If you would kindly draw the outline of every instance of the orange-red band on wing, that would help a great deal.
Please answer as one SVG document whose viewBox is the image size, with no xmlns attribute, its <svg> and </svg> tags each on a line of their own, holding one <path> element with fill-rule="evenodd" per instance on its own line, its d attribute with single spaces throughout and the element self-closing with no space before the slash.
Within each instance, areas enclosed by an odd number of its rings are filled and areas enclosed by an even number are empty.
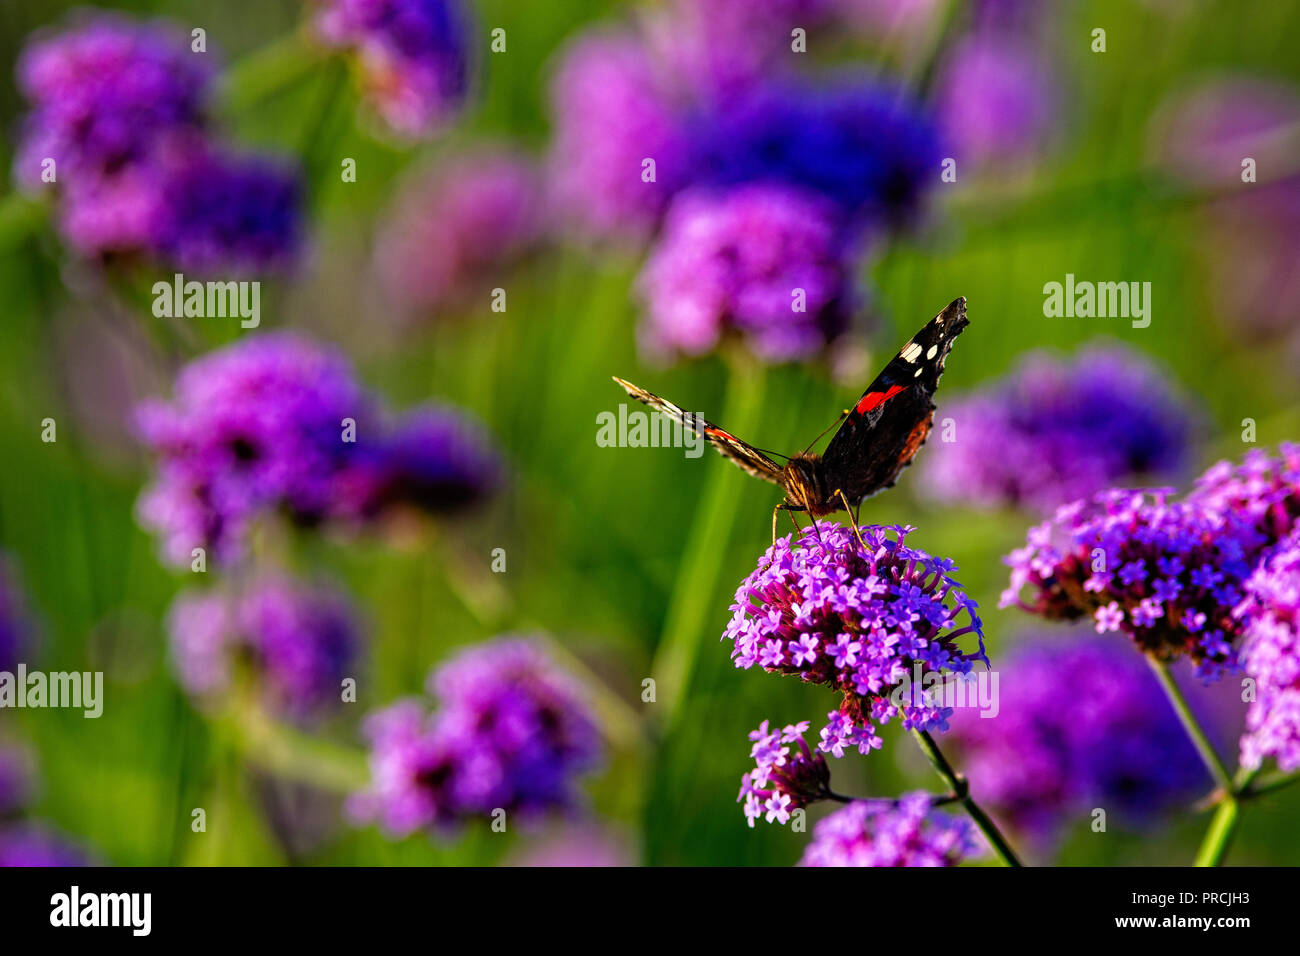
<svg viewBox="0 0 1300 956">
<path fill-rule="evenodd" d="M 892 397 L 904 390 L 908 386 L 902 385 L 892 385 L 886 392 L 869 392 L 860 399 L 855 409 L 858 414 L 865 414 Z"/>
</svg>

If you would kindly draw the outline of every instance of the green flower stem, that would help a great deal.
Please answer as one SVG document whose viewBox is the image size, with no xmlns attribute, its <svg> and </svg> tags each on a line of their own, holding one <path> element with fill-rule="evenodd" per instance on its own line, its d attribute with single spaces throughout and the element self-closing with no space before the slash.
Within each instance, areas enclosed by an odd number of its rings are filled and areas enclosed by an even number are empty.
<svg viewBox="0 0 1300 956">
<path fill-rule="evenodd" d="M 1300 771 L 1285 774 L 1277 773 L 1256 782 L 1251 782 L 1242 789 L 1240 795 L 1241 799 L 1252 799 L 1284 788 L 1300 780 Z"/>
<path fill-rule="evenodd" d="M 960 802 L 966 811 L 986 837 L 995 851 L 1008 867 L 1020 867 L 1024 865 L 991 818 L 979 807 L 969 793 L 969 786 L 965 778 L 958 774 L 943 755 L 932 737 L 925 730 L 912 730 L 913 735 L 937 772 L 952 789 L 954 802 Z"/>
<path fill-rule="evenodd" d="M 713 464 L 697 507 L 670 600 L 664 630 L 651 667 L 651 676 L 656 680 L 662 729 L 667 734 L 679 718 L 701 645 L 717 615 L 719 580 L 742 497 L 735 488 L 736 475 L 731 468 L 718 463 Z M 764 378 L 761 365 L 736 358 L 731 365 L 721 422 L 740 435 L 753 434 L 759 418 Z M 722 619 L 718 619 L 715 637 L 721 634 Z"/>
<path fill-rule="evenodd" d="M 297 30 L 236 61 L 225 71 L 221 100 L 226 111 L 232 115 L 247 111 L 306 80 L 330 54 L 328 50 L 312 42 L 303 30 Z"/>
<path fill-rule="evenodd" d="M 1238 825 L 1240 816 L 1240 803 L 1235 795 L 1227 794 L 1219 805 L 1194 860 L 1194 865 L 1198 867 L 1216 867 L 1221 864 L 1230 846 Z"/>
<path fill-rule="evenodd" d="M 257 704 L 246 699 L 233 709 L 228 719 L 227 730 L 238 752 L 251 763 L 294 781 L 309 784 L 327 791 L 346 794 L 364 788 L 370 780 L 364 752 L 311 736 L 270 718 Z"/>
<path fill-rule="evenodd" d="M 1230 773 L 1211 743 L 1174 679 L 1167 663 L 1148 655 L 1147 660 L 1169 699 L 1188 735 L 1217 784 L 1225 793 L 1235 795 L 1237 790 Z"/>
</svg>

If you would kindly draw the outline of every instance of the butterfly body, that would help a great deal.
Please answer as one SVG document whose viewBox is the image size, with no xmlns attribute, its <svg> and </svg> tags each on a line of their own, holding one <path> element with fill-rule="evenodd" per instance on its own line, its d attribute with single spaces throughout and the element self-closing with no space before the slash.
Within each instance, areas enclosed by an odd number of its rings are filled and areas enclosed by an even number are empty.
<svg viewBox="0 0 1300 956">
<path fill-rule="evenodd" d="M 933 397 L 954 339 L 968 324 L 965 299 L 959 297 L 914 335 L 878 375 L 855 405 L 842 414 L 840 426 L 822 455 L 807 450 L 789 457 L 784 465 L 698 415 L 619 378 L 614 378 L 631 396 L 666 415 L 702 437 L 720 453 L 747 472 L 781 487 L 786 495 L 776 510 L 803 511 L 815 518 L 856 507 L 865 498 L 892 486 L 929 435 L 935 408 Z"/>
</svg>

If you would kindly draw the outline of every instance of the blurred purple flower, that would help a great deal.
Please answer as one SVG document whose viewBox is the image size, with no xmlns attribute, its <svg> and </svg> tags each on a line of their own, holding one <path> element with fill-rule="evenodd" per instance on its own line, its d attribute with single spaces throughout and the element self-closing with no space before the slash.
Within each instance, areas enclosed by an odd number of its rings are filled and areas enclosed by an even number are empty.
<svg viewBox="0 0 1300 956">
<path fill-rule="evenodd" d="M 978 168 L 994 162 L 1023 167 L 1033 164 L 1050 131 L 1056 104 L 1050 74 L 1029 43 L 999 33 L 980 32 L 961 39 L 945 57 L 938 95 L 940 122 L 952 141 L 957 159 Z"/>
<path fill-rule="evenodd" d="M 220 270 L 245 275 L 290 268 L 298 259 L 302 240 L 302 195 L 297 171 L 288 162 L 263 156 L 236 156 L 202 148 L 191 148 L 162 163 L 159 202 L 150 240 L 154 254 L 181 270 L 211 274 Z"/>
<path fill-rule="evenodd" d="M 31 824 L 15 824 L 0 829 L 0 867 L 83 867 L 91 865 L 91 860 L 85 850 L 62 837 L 43 827 Z"/>
<path fill-rule="evenodd" d="M 137 431 L 159 459 L 154 481 L 139 498 L 137 511 L 142 524 L 164 535 L 164 555 L 175 565 L 189 564 L 194 547 L 207 547 L 218 560 L 231 561 L 242 555 L 249 526 L 260 515 L 280 509 L 299 522 L 313 524 L 331 513 L 339 475 L 357 446 L 343 441 L 344 418 L 354 418 L 363 437 L 372 405 L 342 354 L 290 333 L 265 333 L 198 358 L 179 372 L 173 401 L 147 400 L 137 410 Z"/>
<path fill-rule="evenodd" d="M 431 673 L 427 688 L 441 705 L 430 714 L 419 700 L 405 700 L 370 716 L 365 729 L 371 745 L 372 788 L 353 796 L 349 809 L 357 822 L 379 822 L 391 835 L 402 836 L 419 829 L 451 830 L 474 817 L 487 819 L 497 808 L 530 822 L 549 812 L 572 809 L 576 805 L 575 778 L 598 763 L 602 751 L 599 731 L 577 684 L 554 666 L 533 639 L 508 637 L 464 651 Z"/>
<path fill-rule="evenodd" d="M 317 0 L 320 9 L 315 19 L 316 31 L 328 45 L 347 49 L 355 55 L 365 94 L 387 125 L 400 135 L 413 138 L 438 133 L 463 104 L 470 84 L 470 14 L 460 0 Z"/>
<path fill-rule="evenodd" d="M 1218 76 L 1199 82 L 1196 86 L 1176 92 L 1155 112 L 1150 125 L 1151 150 L 1160 165 L 1187 184 L 1212 188 L 1240 185 L 1244 158 L 1255 159 L 1261 179 L 1266 182 L 1293 165 L 1293 152 L 1290 146 L 1300 129 L 1300 95 L 1293 86 L 1254 76 Z"/>
<path fill-rule="evenodd" d="M 672 194 L 685 183 L 693 167 L 679 105 L 642 40 L 633 33 L 607 32 L 582 35 L 563 50 L 550 89 L 553 134 L 547 165 L 551 196 L 558 215 L 570 222 L 580 233 L 593 237 L 626 236 L 641 238 L 651 230 Z M 654 181 L 645 181 L 644 160 L 654 160 Z"/>
<path fill-rule="evenodd" d="M 955 441 L 938 443 L 921 463 L 920 486 L 937 500 L 967 503 L 983 507 L 1020 506 L 1043 512 L 1136 475 L 1174 476 L 1187 467 L 1200 416 L 1154 365 L 1137 353 L 1118 346 L 1090 347 L 1068 362 L 1044 353 L 1030 353 L 1000 382 L 963 398 L 949 398 L 942 414 L 955 423 Z"/>
<path fill-rule="evenodd" d="M 340 701 L 342 679 L 354 675 L 361 643 L 354 613 L 346 601 L 334 591 L 275 576 L 264 576 L 238 590 L 181 593 L 167 616 L 172 656 L 180 682 L 191 694 L 202 699 L 231 692 L 235 675 L 242 666 L 250 669 L 268 709 L 298 721 L 321 715 Z"/>
<path fill-rule="evenodd" d="M 205 53 L 192 53 L 186 33 L 168 24 L 136 22 L 115 14 L 76 14 L 56 33 L 38 35 L 25 50 L 18 65 L 19 86 L 31 103 L 14 167 L 18 183 L 30 189 L 42 186 L 43 160 L 55 160 L 60 200 L 57 222 L 68 244 L 85 257 L 145 254 L 183 269 L 253 271 L 290 265 L 300 239 L 299 185 L 295 174 L 268 159 L 238 159 L 219 153 L 208 144 L 204 108 L 214 72 Z"/>
<path fill-rule="evenodd" d="M 504 466 L 500 454 L 488 433 L 478 422 L 454 406 L 426 404 L 404 414 L 377 442 L 363 448 L 344 476 L 339 497 L 344 513 L 361 518 L 376 517 L 393 508 L 412 507 L 433 515 L 449 515 L 475 507 L 497 490 L 503 481 Z"/>
<path fill-rule="evenodd" d="M 204 103 L 213 76 L 207 55 L 191 53 L 187 37 L 180 29 L 164 23 L 140 23 L 115 14 L 80 12 L 54 32 L 40 31 L 26 44 L 17 64 L 18 87 L 33 107 L 24 120 L 14 171 L 20 184 L 34 188 L 42 185 L 41 166 L 43 159 L 54 158 L 59 181 L 74 190 L 89 177 L 114 176 L 124 168 L 149 161 L 159 143 L 177 134 L 189 136 L 202 128 Z"/>
<path fill-rule="evenodd" d="M 1232 326 L 1261 338 L 1293 331 L 1295 318 L 1294 302 L 1300 297 L 1300 271 L 1293 267 L 1300 255 L 1300 175 L 1296 175 L 1295 144 L 1300 134 L 1300 95 L 1295 87 L 1256 76 L 1226 76 L 1214 77 L 1173 95 L 1154 115 L 1150 125 L 1151 150 L 1157 163 L 1181 182 L 1207 191 L 1202 245 L 1208 283 L 1219 314 Z M 1242 183 L 1243 162 L 1253 159 L 1258 182 Z"/>
<path fill-rule="evenodd" d="M 1001 686 L 997 716 L 985 717 L 967 712 L 954 720 L 952 738 L 957 748 L 955 760 L 970 780 L 973 791 L 1010 822 L 1045 841 L 1056 835 L 1066 818 L 1105 805 L 1114 823 L 1142 825 L 1178 801 L 1192 798 L 1210 782 L 1179 721 L 1146 665 L 1120 642 L 1108 637 L 1080 637 L 1067 634 L 1045 634 L 1019 645 L 1000 660 Z"/>
<path fill-rule="evenodd" d="M 876 225 L 898 225 L 914 217 L 928 188 L 937 182 L 942 150 L 938 130 L 931 116 L 901 88 L 865 75 L 842 72 L 826 83 L 779 80 L 761 85 L 717 110 L 698 113 L 691 133 L 699 148 L 693 181 L 705 185 L 732 185 L 751 182 L 782 183 L 819 193 L 853 219 Z"/>
<path fill-rule="evenodd" d="M 459 157 L 441 165 L 400 193 L 392 214 L 376 243 L 375 266 L 388 298 L 406 312 L 426 312 L 465 306 L 486 289 L 498 286 L 505 270 L 521 258 L 541 237 L 543 225 L 539 177 L 529 161 L 509 151 L 492 150 Z"/>
<path fill-rule="evenodd" d="M 738 336 L 761 359 L 777 362 L 814 356 L 846 328 L 853 299 L 851 270 L 834 206 L 816 196 L 784 187 L 752 185 L 725 192 L 683 192 L 671 205 L 662 232 L 647 261 L 638 285 L 647 306 L 647 319 L 640 338 L 650 354 L 702 354 L 714 349 L 725 336 Z"/>
<path fill-rule="evenodd" d="M 977 661 L 987 664 L 976 605 L 949 575 L 956 565 L 903 544 L 912 527 L 863 526 L 860 530 L 868 550 L 861 550 L 850 528 L 823 522 L 818 543 L 814 527 L 807 528 L 796 546 L 789 536 L 778 540 L 760 559 L 757 568 L 739 587 L 723 639 L 732 641 L 735 665 L 747 669 L 757 664 L 768 672 L 798 676 L 805 682 L 824 684 L 844 696 L 821 733 L 820 751 L 839 756 L 851 745 L 864 754 L 881 745 L 874 725 L 886 723 L 901 710 L 904 728 L 944 730 L 951 708 L 936 707 L 921 686 L 910 686 L 918 674 L 967 675 Z M 968 654 L 959 649 L 955 641 L 970 632 L 975 634 L 979 650 Z M 897 705 L 890 698 L 902 686 Z M 957 619 L 963 612 L 968 620 L 963 626 Z"/>
<path fill-rule="evenodd" d="M 1256 682 L 1256 695 L 1247 712 L 1246 732 L 1241 740 L 1241 765 L 1250 769 L 1257 769 L 1266 757 L 1274 757 L 1283 773 L 1300 769 L 1300 532 L 1295 532 L 1279 547 L 1266 563 L 1257 568 L 1245 585 L 1246 597 L 1237 612 L 1246 629 L 1242 653 L 1243 668 Z"/>
<path fill-rule="evenodd" d="M 844 867 L 916 867 L 955 866 L 965 858 L 977 854 L 980 846 L 971 822 L 932 808 L 930 794 L 915 791 L 896 800 L 878 799 L 855 801 L 821 820 L 814 829 L 813 837 L 800 861 L 799 866 Z"/>
<path fill-rule="evenodd" d="M 768 822 L 787 823 L 792 811 L 805 807 L 810 803 L 832 798 L 829 769 L 822 753 L 812 751 L 804 737 L 810 725 L 807 720 L 776 731 L 769 731 L 767 720 L 748 736 L 753 743 L 750 754 L 757 764 L 754 769 L 743 774 L 738 801 L 744 801 L 744 814 L 751 829 L 757 819 L 765 814 Z M 797 751 L 792 751 L 790 744 L 797 745 Z"/>
<path fill-rule="evenodd" d="M 809 31 L 825 23 L 842 0 L 767 0 L 757 5 L 750 0 L 669 0 L 643 15 L 642 22 L 648 43 L 668 73 L 702 97 L 723 101 L 774 70 L 789 69 L 798 55 L 792 52 L 792 32 L 796 27 Z"/>
</svg>

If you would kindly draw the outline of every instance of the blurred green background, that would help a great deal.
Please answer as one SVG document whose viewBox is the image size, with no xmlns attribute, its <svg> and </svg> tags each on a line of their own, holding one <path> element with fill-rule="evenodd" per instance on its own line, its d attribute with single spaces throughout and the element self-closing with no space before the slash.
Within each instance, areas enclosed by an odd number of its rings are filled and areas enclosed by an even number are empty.
<svg viewBox="0 0 1300 956">
<path fill-rule="evenodd" d="M 775 491 L 711 456 L 691 461 L 674 450 L 597 448 L 596 415 L 622 400 L 608 376 L 618 373 L 705 414 L 766 449 L 799 449 L 861 391 L 811 367 L 781 366 L 733 383 L 719 358 L 645 370 L 635 348 L 634 254 L 567 248 L 535 258 L 510 279 L 508 312 L 473 311 L 452 321 L 400 329 L 377 314 L 367 281 L 372 237 L 404 173 L 485 136 L 541 151 L 546 140 L 545 88 L 553 55 L 566 36 L 624 6 L 571 0 L 475 2 L 480 26 L 508 29 L 509 54 L 484 61 L 473 107 L 444 138 L 408 149 L 377 141 L 358 120 L 355 94 L 325 67 L 268 94 L 265 79 L 304 13 L 290 0 L 114 4 L 203 28 L 229 65 L 220 118 L 238 142 L 300 153 L 309 173 L 314 258 L 303 276 L 264 291 L 262 328 L 300 327 L 347 347 L 365 380 L 398 407 L 441 396 L 482 415 L 511 458 L 512 485 L 487 513 L 406 550 L 374 542 L 315 542 L 304 559 L 339 576 L 365 613 L 370 650 L 358 704 L 319 733 L 330 747 L 357 749 L 360 713 L 420 689 L 427 670 L 453 648 L 503 631 L 545 629 L 604 687 L 612 757 L 588 787 L 593 807 L 643 863 L 789 865 L 801 854 L 808 835 L 762 824 L 750 831 L 734 801 L 752 727 L 824 715 L 833 702 L 824 689 L 733 667 L 720 637 L 733 591 L 767 544 Z M 117 309 L 144 325 L 149 315 L 126 291 L 114 302 L 79 280 L 51 228 L 9 203 L 0 233 L 0 546 L 14 558 L 41 623 L 40 667 L 105 670 L 107 700 L 101 720 L 59 710 L 0 712 L 3 733 L 33 746 L 42 786 L 33 811 L 113 864 L 495 864 L 528 839 L 470 829 L 457 841 L 398 841 L 333 823 L 333 797 L 314 818 L 317 800 L 284 784 L 273 757 L 194 710 L 167 670 L 162 615 L 187 576 L 165 570 L 131 511 L 149 465 L 112 413 L 167 386 L 124 360 L 107 315 Z M 1295 353 L 1246 341 L 1210 298 L 1201 206 L 1147 171 L 1149 119 L 1164 97 L 1218 68 L 1299 80 L 1300 7 L 1292 3 L 1062 3 L 1053 25 L 1065 87 L 1056 152 L 1014 190 L 969 185 L 936 192 L 934 221 L 920 234 L 898 240 L 869 272 L 880 323 L 870 342 L 873 368 L 955 295 L 967 296 L 972 326 L 958 344 L 938 399 L 1001 375 L 1028 349 L 1115 337 L 1155 358 L 1203 401 L 1212 422 L 1201 464 L 1242 454 L 1241 419 L 1256 418 L 1262 447 L 1300 436 Z M 863 521 L 918 525 L 912 544 L 958 561 L 960 579 L 981 604 L 993 660 L 1031 621 L 994 607 L 1007 575 L 1000 556 L 1021 543 L 1032 516 L 933 508 L 916 498 L 907 474 L 894 491 L 866 503 Z M 1189 813 L 1143 835 L 1072 828 L 1057 860 L 1085 864 L 1187 863 L 1209 819 Z M 1066 275 L 1152 282 L 1155 318 L 1146 330 L 1117 319 L 1044 319 L 1041 286 Z M 890 727 L 883 752 L 836 763 L 836 790 L 881 796 L 935 783 L 915 748 Z M 1300 844 L 1300 790 L 1251 804 L 1231 862 L 1293 864 Z M 63 3 L 8 0 L 0 9 L 0 128 L 13 132 L 21 107 L 11 68 L 27 32 L 63 16 Z M 699 653 L 679 715 L 665 727 L 670 687 L 651 667 L 666 628 Z M 234 323 L 214 321 L 197 329 L 208 347 L 236 336 Z M 1086 37 L 1094 25 L 1108 28 L 1108 53 L 1091 54 Z M 640 702 L 642 678 L 660 678 L 660 702 Z M 208 833 L 190 833 L 191 808 L 208 809 Z M 356 158 L 358 182 L 339 182 L 338 160 Z M 488 574 L 494 547 L 507 549 L 508 573 Z M 44 417 L 59 421 L 57 444 L 39 441 Z"/>
</svg>

